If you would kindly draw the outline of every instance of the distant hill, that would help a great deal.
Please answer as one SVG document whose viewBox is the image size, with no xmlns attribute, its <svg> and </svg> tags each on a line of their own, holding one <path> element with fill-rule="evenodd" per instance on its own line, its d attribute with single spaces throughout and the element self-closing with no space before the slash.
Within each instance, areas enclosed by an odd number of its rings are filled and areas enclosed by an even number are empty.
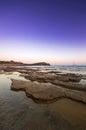
<svg viewBox="0 0 86 130">
<path fill-rule="evenodd" d="M 21 62 L 17 62 L 12 60 L 10 61 L 0 61 L 0 66 L 24 66 L 22 65 L 27 66 L 50 66 L 50 64 L 45 62 L 41 62 L 30 64 L 23 63 Z"/>
<path fill-rule="evenodd" d="M 45 62 L 40 62 L 36 63 L 30 64 L 26 64 L 24 65 L 36 66 L 50 66 L 50 64 Z"/>
<path fill-rule="evenodd" d="M 24 64 L 21 62 L 17 62 L 12 60 L 10 61 L 0 61 L 0 65 L 3 66 L 1 65 L 6 66 L 19 66 Z"/>
</svg>

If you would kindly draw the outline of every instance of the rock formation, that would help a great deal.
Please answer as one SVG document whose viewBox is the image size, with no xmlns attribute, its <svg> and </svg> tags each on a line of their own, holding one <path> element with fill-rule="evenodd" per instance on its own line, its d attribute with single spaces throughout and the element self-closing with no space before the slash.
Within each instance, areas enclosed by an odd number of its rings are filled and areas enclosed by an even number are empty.
<svg viewBox="0 0 86 130">
<path fill-rule="evenodd" d="M 38 83 L 26 81 L 14 80 L 12 80 L 12 82 L 11 89 L 14 90 L 18 91 L 20 90 L 24 90 L 27 96 L 32 98 L 34 101 L 39 102 L 43 102 L 47 103 L 54 102 L 54 101 L 59 99 L 60 98 L 64 98 L 62 97 L 69 98 L 70 98 L 74 100 L 80 101 L 86 103 L 86 92 L 75 90 L 71 89 L 63 88 L 59 86 L 54 85 L 49 83 L 48 84 L 42 83 Z"/>
</svg>

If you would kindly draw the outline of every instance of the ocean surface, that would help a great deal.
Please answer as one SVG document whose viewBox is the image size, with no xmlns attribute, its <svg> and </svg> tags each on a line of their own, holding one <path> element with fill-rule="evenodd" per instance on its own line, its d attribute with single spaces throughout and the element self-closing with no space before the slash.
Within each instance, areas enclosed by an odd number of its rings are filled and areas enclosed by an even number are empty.
<svg viewBox="0 0 86 130">
<path fill-rule="evenodd" d="M 11 83 L 12 83 L 11 79 L 27 80 L 25 78 L 20 75 L 20 73 L 16 72 L 5 72 L 7 73 L 0 74 L 0 130 L 86 130 L 86 104 L 80 103 L 82 102 L 78 102 L 68 99 L 64 98 L 57 101 L 53 103 L 47 104 L 39 104 L 35 103 L 32 99 L 27 97 L 23 91 L 16 92 L 11 90 Z M 86 74 L 86 67 L 81 67 L 75 68 L 77 67 L 58 66 L 54 66 L 46 67 L 42 66 L 38 68 L 41 71 L 62 71 L 62 73 L 66 72 L 70 72 L 82 74 Z M 31 67 L 34 69 L 37 67 Z"/>
<path fill-rule="evenodd" d="M 54 66 L 56 69 L 57 70 L 64 72 L 72 73 L 85 74 L 86 74 L 86 66 Z"/>
<path fill-rule="evenodd" d="M 22 67 L 29 68 L 34 68 L 32 69 L 40 68 L 42 72 L 45 71 L 43 72 L 48 71 L 56 71 L 54 72 L 58 71 L 64 73 L 73 73 L 82 74 L 86 74 L 86 66 L 76 66 L 78 65 L 74 66 L 70 66 L 62 65 L 64 66 L 60 65 L 53 65 L 49 66 L 24 66 Z"/>
</svg>

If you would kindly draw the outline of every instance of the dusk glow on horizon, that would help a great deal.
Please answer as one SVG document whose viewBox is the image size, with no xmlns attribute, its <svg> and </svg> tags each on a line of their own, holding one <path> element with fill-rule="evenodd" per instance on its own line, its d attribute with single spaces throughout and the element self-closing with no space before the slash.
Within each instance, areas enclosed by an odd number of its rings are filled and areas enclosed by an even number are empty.
<svg viewBox="0 0 86 130">
<path fill-rule="evenodd" d="M 52 64 L 86 64 L 86 1 L 84 0 L 77 0 L 79 1 L 71 0 L 20 0 L 2 0 L 4 1 L 0 1 L 0 60 L 10 60 L 19 61 L 27 63 L 42 62 L 48 62 Z"/>
</svg>

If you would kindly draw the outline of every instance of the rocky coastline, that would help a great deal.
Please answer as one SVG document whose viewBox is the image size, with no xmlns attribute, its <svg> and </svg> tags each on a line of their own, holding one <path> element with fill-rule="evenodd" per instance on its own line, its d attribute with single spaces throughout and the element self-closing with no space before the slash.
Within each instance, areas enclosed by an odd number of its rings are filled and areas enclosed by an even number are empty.
<svg viewBox="0 0 86 130">
<path fill-rule="evenodd" d="M 82 101 L 80 102 L 86 103 L 86 92 L 77 90 L 64 88 L 65 87 L 61 87 L 57 85 L 55 85 L 48 83 L 49 84 L 42 83 L 38 83 L 26 81 L 14 80 L 12 80 L 12 82 L 11 89 L 16 91 L 23 90 L 24 90 L 27 96 L 31 98 L 36 102 L 43 102 L 48 103 L 53 102 L 61 98 L 68 98 L 78 101 Z"/>
<path fill-rule="evenodd" d="M 0 69 L 0 73 L 11 72 L 19 72 L 21 76 L 22 76 L 29 81 L 25 81 L 12 79 L 11 90 L 19 91 L 21 90 L 25 91 L 26 95 L 31 98 L 36 102 L 42 102 L 47 103 L 54 102 L 59 99 L 62 98 L 67 98 L 71 99 L 85 103 L 86 103 L 86 84 L 82 84 L 81 81 L 83 78 L 85 81 L 85 75 L 70 73 L 65 73 L 65 74 L 60 72 L 52 71 L 46 71 L 42 72 L 42 68 L 38 67 L 39 68 L 25 67 L 20 68 L 18 67 L 14 67 L 10 66 L 12 67 L 3 67 Z"/>
<path fill-rule="evenodd" d="M 61 98 L 68 98 L 85 103 L 86 103 L 86 84 L 81 84 L 80 82 L 83 77 L 83 75 L 74 74 L 68 73 L 64 74 L 60 73 L 56 73 L 52 72 L 53 73 L 47 72 L 42 72 L 41 73 L 40 68 L 34 69 L 30 68 L 26 69 L 25 68 L 23 69 L 17 69 L 16 71 L 20 72 L 22 76 L 23 76 L 30 81 L 26 82 L 28 81 L 20 81 L 12 79 L 12 82 L 11 89 L 14 90 L 18 91 L 21 90 L 25 91 L 26 95 L 34 100 L 34 101 L 39 102 L 43 102 L 48 103 L 53 102 Z"/>
</svg>

